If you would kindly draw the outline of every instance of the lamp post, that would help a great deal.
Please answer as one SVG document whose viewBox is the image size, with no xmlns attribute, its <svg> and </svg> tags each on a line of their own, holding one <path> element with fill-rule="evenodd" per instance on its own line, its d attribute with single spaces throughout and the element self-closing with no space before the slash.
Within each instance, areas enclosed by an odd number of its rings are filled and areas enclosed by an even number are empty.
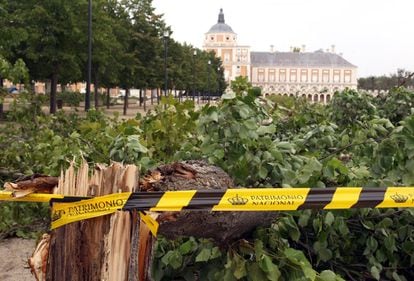
<svg viewBox="0 0 414 281">
<path fill-rule="evenodd" d="M 211 60 L 208 60 L 208 78 L 207 89 L 208 99 L 208 103 L 210 103 L 210 72 Z"/>
<path fill-rule="evenodd" d="M 87 111 L 90 109 L 90 105 L 91 85 L 91 71 L 92 51 L 92 0 L 89 0 L 88 3 L 88 53 L 87 74 L 87 83 L 86 87 L 85 106 L 85 111 Z"/>
<path fill-rule="evenodd" d="M 193 91 L 192 92 L 192 98 L 194 102 L 195 96 L 195 59 L 197 54 L 197 50 L 194 50 L 193 55 L 193 66 L 192 81 L 193 79 L 192 84 Z M 199 102 L 199 97 L 198 99 L 198 104 Z M 188 100 L 188 96 L 187 94 L 187 98 Z"/>
<path fill-rule="evenodd" d="M 168 80 L 167 63 L 167 51 L 168 53 L 167 46 L 167 42 L 169 35 L 168 31 L 164 31 L 163 37 L 164 41 L 164 66 L 165 78 L 165 82 L 164 95 L 167 96 L 168 86 Z"/>
<path fill-rule="evenodd" d="M 221 67 L 217 67 L 216 79 L 217 83 L 217 91 L 216 93 L 218 98 L 220 95 L 220 86 L 219 77 L 220 73 L 219 75 L 221 69 L 219 68 Z"/>
</svg>

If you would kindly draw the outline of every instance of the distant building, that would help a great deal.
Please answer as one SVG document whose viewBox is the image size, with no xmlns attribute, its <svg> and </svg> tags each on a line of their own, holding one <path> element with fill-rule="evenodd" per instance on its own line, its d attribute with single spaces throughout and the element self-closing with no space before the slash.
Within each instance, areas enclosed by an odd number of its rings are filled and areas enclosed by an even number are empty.
<svg viewBox="0 0 414 281">
<path fill-rule="evenodd" d="M 238 76 L 245 76 L 250 77 L 251 64 L 250 61 L 250 47 L 237 45 L 237 35 L 230 26 L 225 23 L 224 15 L 222 8 L 220 10 L 217 23 L 211 27 L 209 31 L 205 35 L 203 48 L 207 51 L 214 51 L 218 57 L 220 57 L 223 63 L 225 79 L 228 82 L 235 79 Z"/>
<path fill-rule="evenodd" d="M 249 46 L 241 46 L 237 44 L 237 36 L 229 25 L 225 24 L 223 10 L 220 9 L 218 21 L 205 35 L 203 48 L 208 51 L 212 50 L 222 59 L 225 72 L 225 78 L 228 83 L 239 75 L 247 77 L 253 86 L 261 87 L 263 95 L 270 95 L 274 94 L 305 97 L 313 101 L 325 103 L 331 99 L 333 92 L 347 88 L 357 89 L 357 67 L 346 60 L 341 55 L 336 53 L 334 46 L 325 51 L 306 52 L 304 44 L 301 48 L 293 48 L 288 52 L 274 51 L 272 45 L 270 52 L 251 52 Z"/>
</svg>

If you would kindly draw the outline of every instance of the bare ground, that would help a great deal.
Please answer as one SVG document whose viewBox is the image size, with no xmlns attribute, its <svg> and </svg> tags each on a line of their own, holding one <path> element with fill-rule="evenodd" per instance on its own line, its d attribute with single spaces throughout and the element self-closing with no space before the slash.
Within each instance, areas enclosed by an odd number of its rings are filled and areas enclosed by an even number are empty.
<svg viewBox="0 0 414 281">
<path fill-rule="evenodd" d="M 0 281 L 32 281 L 36 279 L 32 276 L 27 262 L 28 259 L 31 255 L 35 248 L 35 240 L 16 238 L 12 238 L 10 239 L 0 240 Z"/>
</svg>

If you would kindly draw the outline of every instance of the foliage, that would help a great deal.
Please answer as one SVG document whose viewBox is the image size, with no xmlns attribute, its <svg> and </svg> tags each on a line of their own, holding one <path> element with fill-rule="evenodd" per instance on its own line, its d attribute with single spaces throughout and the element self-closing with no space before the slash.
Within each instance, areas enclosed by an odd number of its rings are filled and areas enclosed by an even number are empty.
<svg viewBox="0 0 414 281">
<path fill-rule="evenodd" d="M 41 113 L 37 96 L 23 95 L 16 101 L 0 134 L 0 147 L 4 153 L 0 159 L 0 167 L 27 174 L 35 172 L 56 175 L 68 164 L 68 160 L 83 158 L 92 163 L 108 163 L 111 159 L 139 165 L 145 170 L 162 163 L 185 159 L 203 159 L 220 166 L 234 178 L 237 185 L 247 187 L 270 186 L 310 186 L 314 188 L 329 186 L 401 186 L 414 184 L 414 116 L 411 112 L 410 100 L 412 93 L 405 89 L 399 89 L 395 96 L 374 100 L 364 94 L 348 90 L 337 94 L 328 106 L 309 104 L 305 99 L 280 98 L 269 100 L 250 90 L 247 81 L 239 81 L 236 91 L 225 93 L 219 103 L 207 105 L 198 110 L 192 102 L 179 103 L 171 97 L 163 98 L 162 104 L 151 113 L 128 120 L 106 117 L 102 112 L 93 110 L 85 116 L 58 114 L 50 116 Z M 158 280 L 233 280 L 413 280 L 414 250 L 414 215 L 411 209 L 355 209 L 351 210 L 279 212 L 272 226 L 257 229 L 254 233 L 233 244 L 218 246 L 206 239 L 183 238 L 176 241 L 158 240 L 153 276 Z M 0 204 L 3 223 L 0 227 L 2 235 L 27 235 L 29 220 L 17 218 L 18 212 L 25 212 L 34 221 L 42 221 L 44 208 L 16 205 Z M 397 115 L 392 115 L 393 110 L 401 100 L 403 110 Z"/>
<path fill-rule="evenodd" d="M 194 280 L 209 281 L 220 280 L 233 281 L 237 280 L 266 281 L 288 280 L 343 281 L 341 277 L 329 270 L 325 270 L 320 273 L 313 269 L 311 264 L 302 252 L 288 247 L 288 242 L 282 240 L 278 232 L 274 229 L 259 229 L 256 233 L 256 239 L 252 242 L 241 240 L 235 244 L 225 253 L 210 241 L 205 239 L 184 238 L 171 242 L 163 238 L 158 238 L 156 246 L 156 259 L 152 268 L 152 276 L 156 281 L 169 280 Z"/>
<path fill-rule="evenodd" d="M 402 69 L 397 69 L 397 73 L 393 73 L 389 75 L 376 76 L 364 77 L 358 79 L 358 89 L 369 90 L 378 90 L 389 91 L 400 86 L 411 87 L 411 89 L 414 85 L 414 80 L 413 73 L 409 71 Z"/>
<path fill-rule="evenodd" d="M 373 115 L 377 114 L 377 110 L 373 103 L 373 98 L 369 95 L 361 94 L 356 91 L 352 90 L 346 90 L 342 92 L 337 92 L 334 96 L 329 106 L 331 110 L 331 117 L 332 121 L 339 125 L 350 125 L 356 122 L 360 121 L 369 120 Z"/>
<path fill-rule="evenodd" d="M 381 111 L 381 115 L 390 120 L 394 125 L 401 121 L 406 117 L 413 113 L 414 103 L 414 92 L 413 92 L 401 87 L 392 89 L 389 93 L 380 94 L 376 100 L 376 102 L 378 105 L 378 110 Z"/>
<path fill-rule="evenodd" d="M 9 237 L 17 236 L 23 238 L 37 238 L 39 233 L 47 231 L 48 225 L 50 221 L 49 217 L 50 213 L 48 204 L 40 203 L 22 203 L 18 204 L 12 203 L 0 203 L 0 240 Z"/>
<path fill-rule="evenodd" d="M 159 159 L 166 162 L 172 161 L 175 157 L 175 155 L 186 141 L 195 133 L 196 125 L 196 121 L 199 117 L 199 113 L 195 111 L 195 106 L 193 102 L 189 101 L 182 103 L 176 100 L 171 95 L 166 98 L 162 97 L 161 104 L 156 107 L 155 111 L 148 113 L 142 121 L 141 127 L 144 132 L 143 138 L 149 149 L 150 157 L 153 159 Z"/>
<path fill-rule="evenodd" d="M 62 101 L 63 104 L 76 107 L 77 106 L 79 106 L 80 102 L 83 101 L 84 101 L 84 97 L 85 95 L 78 92 L 62 91 L 64 92 L 57 93 L 56 98 L 58 100 Z"/>
<path fill-rule="evenodd" d="M 0 54 L 0 79 L 7 79 L 11 80 L 15 84 L 19 83 L 28 84 L 29 80 L 29 72 L 27 67 L 24 61 L 20 58 L 16 60 L 16 61 L 13 66 L 8 60 L 4 59 Z"/>
<path fill-rule="evenodd" d="M 121 87 L 125 89 L 164 88 L 164 83 L 168 82 L 168 88 L 186 91 L 222 93 L 226 87 L 221 60 L 215 57 L 214 53 L 196 49 L 192 46 L 176 42 L 172 37 L 172 30 L 164 21 L 163 16 L 156 13 L 151 0 L 129 0 L 115 1 L 93 0 L 93 31 L 92 35 L 93 47 L 92 66 L 93 82 L 98 90 L 100 85 L 107 87 Z M 15 68 L 21 69 L 23 59 L 32 79 L 38 81 L 51 81 L 51 113 L 55 113 L 53 103 L 58 83 L 64 84 L 87 80 L 87 56 L 85 47 L 88 41 L 87 1 L 83 0 L 66 1 L 54 0 L 40 1 L 29 0 L 17 2 L 1 1 L 0 20 L 0 56 L 11 62 L 17 62 Z M 27 75 L 7 70 L 8 75 L 16 81 L 27 81 Z M 0 78 L 8 77 L 3 69 L 3 61 L 0 61 Z M 167 51 L 166 65 L 164 66 L 164 51 Z M 168 38 L 163 37 L 164 32 L 168 32 Z M 166 71 L 168 76 L 167 82 L 164 77 Z M 193 51 L 197 51 L 197 55 L 193 56 Z"/>
</svg>

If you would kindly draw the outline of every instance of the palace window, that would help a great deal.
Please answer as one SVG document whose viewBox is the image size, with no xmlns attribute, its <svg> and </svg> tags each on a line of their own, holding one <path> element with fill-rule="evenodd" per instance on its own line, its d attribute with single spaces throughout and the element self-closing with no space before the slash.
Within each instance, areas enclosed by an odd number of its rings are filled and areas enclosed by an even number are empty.
<svg viewBox="0 0 414 281">
<path fill-rule="evenodd" d="M 297 80 L 297 70 L 295 69 L 291 69 L 290 72 L 289 81 L 292 82 L 296 82 Z"/>
<path fill-rule="evenodd" d="M 269 77 L 269 82 L 275 82 L 275 70 L 273 69 L 269 69 L 269 75 L 268 73 Z"/>
<path fill-rule="evenodd" d="M 351 82 L 352 72 L 351 70 L 345 70 L 344 73 L 344 81 L 345 83 L 349 83 Z"/>
<path fill-rule="evenodd" d="M 259 69 L 258 72 L 258 81 L 260 82 L 264 82 L 265 80 L 265 74 L 264 69 Z"/>
<path fill-rule="evenodd" d="M 229 53 L 225 53 L 224 56 L 224 61 L 228 62 L 230 59 L 230 54 Z"/>
<path fill-rule="evenodd" d="M 333 82 L 338 83 L 340 82 L 340 70 L 334 70 L 333 73 Z"/>
<path fill-rule="evenodd" d="M 330 79 L 329 78 L 330 74 L 330 70 L 323 70 L 322 73 L 322 82 L 327 83 L 328 83 Z"/>
<path fill-rule="evenodd" d="M 318 82 L 319 78 L 319 70 L 315 69 L 312 69 L 311 76 L 311 82 L 316 83 Z"/>
<path fill-rule="evenodd" d="M 284 69 L 280 69 L 279 72 L 279 82 L 286 82 L 286 70 Z"/>
<path fill-rule="evenodd" d="M 308 71 L 305 69 L 301 69 L 301 79 L 300 77 L 301 82 L 307 82 L 308 80 Z"/>
</svg>

